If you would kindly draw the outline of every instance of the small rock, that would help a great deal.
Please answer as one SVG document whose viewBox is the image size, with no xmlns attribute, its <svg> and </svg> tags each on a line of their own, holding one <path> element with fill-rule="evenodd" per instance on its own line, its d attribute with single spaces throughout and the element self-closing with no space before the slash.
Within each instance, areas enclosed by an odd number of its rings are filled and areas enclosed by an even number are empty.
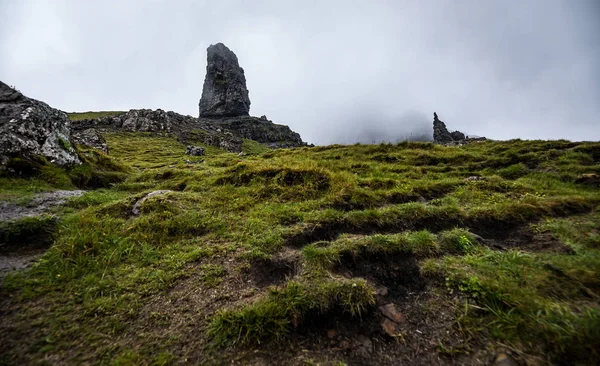
<svg viewBox="0 0 600 366">
<path fill-rule="evenodd" d="M 384 319 L 381 323 L 382 328 L 386 334 L 392 337 L 396 336 L 398 333 L 398 324 L 387 318 L 384 318 Z"/>
<path fill-rule="evenodd" d="M 514 358 L 506 353 L 502 352 L 498 353 L 492 365 L 495 366 L 519 366 L 519 365 L 514 359 Z"/>
<path fill-rule="evenodd" d="M 465 179 L 466 182 L 477 181 L 486 181 L 487 179 L 488 178 L 477 176 L 470 176 L 466 178 Z"/>
<path fill-rule="evenodd" d="M 205 154 L 205 150 L 203 147 L 191 145 L 186 146 L 186 150 L 185 154 L 187 155 L 196 156 L 204 156 Z"/>
<path fill-rule="evenodd" d="M 134 205 L 132 209 L 132 214 L 138 217 L 141 213 L 141 206 L 143 202 L 149 198 L 159 195 L 160 195 L 172 192 L 171 190 L 157 190 L 147 194 L 147 195 L 137 201 Z"/>
<path fill-rule="evenodd" d="M 334 329 L 329 329 L 327 332 L 327 337 L 330 339 L 334 339 L 337 335 L 337 331 Z"/>
<path fill-rule="evenodd" d="M 381 287 L 376 290 L 376 295 L 384 297 L 388 295 L 388 288 L 386 287 Z"/>
<path fill-rule="evenodd" d="M 247 155 L 243 152 L 240 152 L 238 155 L 238 156 L 242 157 L 240 156 L 244 156 Z"/>
<path fill-rule="evenodd" d="M 380 313 L 387 318 L 398 324 L 406 322 L 405 321 L 404 316 L 399 312 L 398 311 L 395 304 L 391 303 L 379 307 L 379 309 Z"/>
</svg>

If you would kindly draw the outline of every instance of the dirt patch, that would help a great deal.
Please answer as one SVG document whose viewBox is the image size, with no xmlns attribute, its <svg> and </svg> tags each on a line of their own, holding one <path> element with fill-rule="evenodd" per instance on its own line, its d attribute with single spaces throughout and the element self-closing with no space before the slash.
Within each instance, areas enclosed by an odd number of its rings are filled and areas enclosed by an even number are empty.
<svg viewBox="0 0 600 366">
<path fill-rule="evenodd" d="M 347 278 L 351 278 L 358 277 L 363 278 L 373 284 L 375 288 L 380 288 L 384 287 L 388 290 L 386 297 L 393 299 L 402 299 L 410 293 L 423 290 L 423 282 L 421 278 L 418 264 L 414 256 L 407 254 L 399 253 L 401 254 L 381 254 L 371 255 L 365 254 L 355 257 L 351 255 L 344 255 L 333 271 Z"/>
<path fill-rule="evenodd" d="M 536 232 L 528 226 L 524 226 L 512 230 L 500 231 L 496 232 L 495 235 L 489 236 L 481 242 L 486 245 L 492 248 L 501 250 L 516 249 L 520 249 L 528 251 L 540 251 L 567 254 L 575 254 L 574 250 L 559 239 L 550 232 Z"/>
<path fill-rule="evenodd" d="M 29 267 L 43 255 L 44 250 L 33 250 L 33 251 L 11 254 L 13 255 L 0 255 L 0 278 L 4 277 L 8 273 L 15 270 L 21 270 Z"/>
<path fill-rule="evenodd" d="M 288 338 L 278 343 L 254 347 L 234 347 L 222 350 L 224 359 L 234 360 L 231 364 L 248 365 L 304 365 L 309 364 L 334 365 L 341 361 L 348 365 L 477 365 L 488 364 L 495 354 L 462 333 L 456 324 L 456 320 L 463 306 L 463 299 L 450 296 L 435 289 L 424 288 L 423 291 L 410 293 L 401 301 L 396 301 L 396 306 L 406 320 L 402 326 L 401 332 L 395 337 L 390 337 L 381 330 L 381 318 L 375 311 L 358 319 L 341 314 L 321 314 L 305 320 L 302 327 L 293 332 Z"/>
<path fill-rule="evenodd" d="M 299 269 L 300 251 L 287 247 L 281 251 L 270 258 L 271 259 L 258 261 L 252 264 L 248 272 L 248 276 L 257 286 L 264 287 L 271 285 L 279 285 L 297 274 Z"/>
</svg>

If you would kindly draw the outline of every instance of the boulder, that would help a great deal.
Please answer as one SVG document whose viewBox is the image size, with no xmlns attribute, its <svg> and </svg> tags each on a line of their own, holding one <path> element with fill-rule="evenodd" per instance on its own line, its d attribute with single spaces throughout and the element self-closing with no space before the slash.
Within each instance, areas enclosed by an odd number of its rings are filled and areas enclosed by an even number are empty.
<svg viewBox="0 0 600 366">
<path fill-rule="evenodd" d="M 72 135 L 73 141 L 76 144 L 94 148 L 102 151 L 107 154 L 109 153 L 108 146 L 106 141 L 103 136 L 99 133 L 97 129 L 90 128 L 80 131 L 74 131 Z"/>
<path fill-rule="evenodd" d="M 205 150 L 203 147 L 197 146 L 189 145 L 186 147 L 186 151 L 185 153 L 186 155 L 195 156 L 204 156 L 205 154 Z"/>
<path fill-rule="evenodd" d="M 15 89 L 0 81 L 0 170 L 6 169 L 7 163 L 13 158 L 32 158 L 36 156 L 43 156 L 51 163 L 61 166 L 82 164 L 72 144 L 70 125 L 70 121 L 65 113 L 51 107 L 45 103 L 25 96 Z"/>
<path fill-rule="evenodd" d="M 226 117 L 249 116 L 250 101 L 246 85 L 246 81 L 243 69 L 239 66 L 237 57 L 231 50 L 221 43 L 207 47 L 207 59 L 206 76 L 204 82 L 202 96 L 199 103 L 199 107 L 200 117 Z"/>
<path fill-rule="evenodd" d="M 171 190 L 156 190 L 149 193 L 142 198 L 137 201 L 136 202 L 133 207 L 131 211 L 133 215 L 138 216 L 141 214 L 141 208 L 143 203 L 148 199 L 157 196 L 166 194 L 172 192 Z"/>
</svg>

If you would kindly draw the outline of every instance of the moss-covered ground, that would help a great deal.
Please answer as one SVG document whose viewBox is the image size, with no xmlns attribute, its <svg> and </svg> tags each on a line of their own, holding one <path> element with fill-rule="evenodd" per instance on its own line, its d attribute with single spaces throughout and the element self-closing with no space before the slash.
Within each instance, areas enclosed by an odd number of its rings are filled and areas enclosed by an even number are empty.
<svg viewBox="0 0 600 366">
<path fill-rule="evenodd" d="M 600 143 L 577 143 L 566 141 L 486 141 L 457 148 L 421 143 L 312 147 L 267 151 L 249 140 L 244 143 L 246 155 L 240 156 L 209 148 L 205 157 L 185 157 L 185 147 L 172 138 L 130 133 L 106 134 L 111 156 L 87 154 L 109 160 L 80 168 L 82 172 L 38 172 L 27 178 L 0 177 L 0 198 L 15 201 L 39 191 L 79 186 L 100 187 L 70 201 L 63 210 L 54 239 L 44 256 L 31 269 L 10 274 L 1 280 L 0 363 L 7 364 L 403 364 L 485 364 L 501 347 L 522 363 L 594 364 L 600 361 L 600 192 L 598 185 L 575 183 L 581 174 L 600 174 Z M 405 318 L 392 337 L 382 332 L 378 306 L 393 302 Z M 131 213 L 134 203 L 153 190 L 170 190 L 143 201 L 140 216 Z M 90 183 L 105 166 L 101 185 Z"/>
</svg>

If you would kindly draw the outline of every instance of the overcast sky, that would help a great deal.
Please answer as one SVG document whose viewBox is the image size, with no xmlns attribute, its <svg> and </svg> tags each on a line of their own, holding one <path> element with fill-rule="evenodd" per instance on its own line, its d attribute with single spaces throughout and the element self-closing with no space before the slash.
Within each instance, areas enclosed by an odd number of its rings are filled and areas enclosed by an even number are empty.
<svg viewBox="0 0 600 366">
<path fill-rule="evenodd" d="M 236 53 L 245 71 L 251 100 L 251 115 L 265 115 L 276 123 L 287 124 L 307 141 L 320 144 L 402 138 L 408 134 L 431 133 L 432 115 L 435 110 L 449 128 L 497 139 L 522 138 L 600 140 L 600 0 L 364 0 L 237 1 L 155 0 L 0 0 L 0 79 L 28 95 L 65 111 L 124 110 L 135 108 L 159 108 L 197 116 L 206 64 L 206 47 L 221 41 Z"/>
</svg>

